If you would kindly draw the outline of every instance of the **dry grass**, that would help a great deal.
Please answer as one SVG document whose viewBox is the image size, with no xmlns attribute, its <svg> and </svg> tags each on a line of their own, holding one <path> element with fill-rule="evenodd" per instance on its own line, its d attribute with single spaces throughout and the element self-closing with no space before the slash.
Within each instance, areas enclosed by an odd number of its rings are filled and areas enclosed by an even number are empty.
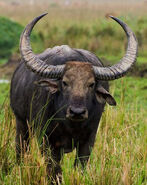
<svg viewBox="0 0 147 185">
<path fill-rule="evenodd" d="M 86 185 L 84 184 L 97 185 L 146 185 L 147 179 L 146 173 L 147 151 L 147 138 L 146 131 L 147 127 L 146 122 L 146 109 L 141 108 L 136 102 L 136 100 L 130 101 L 125 100 L 124 87 L 127 87 L 127 80 L 125 83 L 119 84 L 121 91 L 120 101 L 115 109 L 107 106 L 102 118 L 98 132 L 94 148 L 87 166 L 83 173 L 80 166 L 76 169 L 73 168 L 74 159 L 75 155 L 75 151 L 65 155 L 61 163 L 63 172 L 63 185 Z M 10 184 L 26 185 L 30 184 L 37 185 L 35 184 L 44 185 L 50 184 L 46 174 L 46 169 L 45 156 L 41 156 L 40 149 L 36 136 L 32 135 L 29 148 L 25 154 L 24 159 L 20 165 L 16 165 L 15 150 L 15 122 L 14 117 L 11 112 L 10 107 L 6 104 L 1 110 L 0 144 L 0 183 L 5 185 Z M 113 85 L 113 93 L 115 89 Z"/>
</svg>

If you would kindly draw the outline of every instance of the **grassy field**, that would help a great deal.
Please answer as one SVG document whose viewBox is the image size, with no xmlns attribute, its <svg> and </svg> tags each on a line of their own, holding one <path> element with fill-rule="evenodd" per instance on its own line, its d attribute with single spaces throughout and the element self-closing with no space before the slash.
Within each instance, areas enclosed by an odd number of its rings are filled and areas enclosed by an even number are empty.
<svg viewBox="0 0 147 185">
<path fill-rule="evenodd" d="M 113 108 L 107 106 L 102 118 L 98 132 L 94 148 L 86 169 L 83 173 L 80 168 L 74 169 L 73 167 L 75 152 L 65 155 L 61 163 L 63 172 L 63 184 L 68 185 L 79 185 L 83 184 L 100 185 L 112 184 L 114 185 L 121 184 L 130 185 L 128 184 L 139 185 L 145 185 L 147 181 L 146 171 L 147 153 L 147 136 L 146 132 L 147 128 L 147 118 L 146 116 L 147 106 L 146 102 L 147 98 L 147 89 L 145 85 L 147 83 L 147 79 L 127 77 L 111 83 L 111 90 L 117 101 L 117 107 Z M 16 164 L 15 151 L 15 120 L 9 106 L 9 84 L 2 84 L 0 88 L 1 97 L 0 102 L 1 106 L 0 111 L 0 123 L 1 121 L 0 133 L 0 184 L 19 184 L 42 184 L 40 185 L 48 184 L 48 180 L 46 176 L 46 170 L 45 157 L 41 156 L 36 136 L 31 136 L 30 150 L 26 152 L 23 162 L 19 165 Z"/>
<path fill-rule="evenodd" d="M 114 81 L 110 83 L 111 91 L 117 102 L 117 107 L 106 106 L 98 131 L 94 148 L 85 171 L 81 170 L 80 166 L 76 169 L 73 168 L 74 159 L 75 155 L 75 151 L 65 155 L 61 163 L 63 172 L 63 185 L 147 185 L 147 80 L 146 76 L 141 77 L 142 71 L 147 69 L 147 10 L 145 4 L 135 4 L 131 6 L 127 4 L 120 4 L 114 5 L 110 4 L 106 7 L 103 5 L 88 5 L 83 8 L 80 4 L 75 4 L 66 8 L 57 4 L 46 5 L 31 7 L 26 6 L 28 5 L 12 6 L 4 5 L 0 7 L 1 16 L 5 16 L 18 23 L 24 26 L 34 17 L 46 11 L 50 14 L 38 23 L 34 30 L 37 36 L 32 44 L 34 52 L 40 52 L 48 47 L 52 47 L 56 45 L 67 44 L 75 48 L 83 48 L 91 51 L 102 58 L 106 65 L 114 63 L 122 57 L 125 51 L 126 41 L 125 35 L 119 26 L 113 21 L 106 18 L 106 14 L 109 13 L 119 17 L 129 25 L 135 33 L 139 42 L 139 56 L 135 72 L 129 73 L 127 77 Z M 0 84 L 0 185 L 48 185 L 49 182 L 46 176 L 46 168 L 45 157 L 41 155 L 36 136 L 31 135 L 30 150 L 26 151 L 23 162 L 19 165 L 16 163 L 15 148 L 15 120 L 9 104 L 9 93 L 10 83 L 6 84 Z M 2 58 L 0 55 L 0 63 L 3 64 L 7 61 L 8 57 Z M 17 43 L 17 48 L 12 48 L 12 52 L 19 52 Z M 5 73 L 0 76 L 5 77 Z"/>
</svg>

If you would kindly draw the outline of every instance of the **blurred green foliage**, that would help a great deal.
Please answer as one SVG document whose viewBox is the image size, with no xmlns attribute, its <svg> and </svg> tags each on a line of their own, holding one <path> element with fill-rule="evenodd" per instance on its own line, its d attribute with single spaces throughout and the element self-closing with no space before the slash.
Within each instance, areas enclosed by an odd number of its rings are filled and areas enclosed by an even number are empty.
<svg viewBox="0 0 147 185">
<path fill-rule="evenodd" d="M 16 46 L 18 43 L 20 35 L 23 29 L 23 27 L 19 24 L 12 21 L 7 18 L 3 17 L 0 17 L 0 56 L 1 58 L 8 57 L 10 56 L 12 51 Z"/>
<path fill-rule="evenodd" d="M 9 58 L 12 53 L 14 53 L 18 52 L 18 46 L 21 33 L 23 31 L 24 27 L 21 25 L 9 19 L 4 17 L 0 17 L 0 59 L 5 58 Z M 39 38 L 41 38 L 36 34 L 32 34 L 32 41 L 35 42 L 35 41 L 39 42 Z"/>
</svg>

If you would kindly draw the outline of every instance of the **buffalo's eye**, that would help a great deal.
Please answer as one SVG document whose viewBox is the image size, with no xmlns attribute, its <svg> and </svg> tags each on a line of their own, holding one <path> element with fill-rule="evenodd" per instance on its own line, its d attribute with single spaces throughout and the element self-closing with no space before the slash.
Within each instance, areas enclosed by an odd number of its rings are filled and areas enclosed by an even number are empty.
<svg viewBox="0 0 147 185">
<path fill-rule="evenodd" d="M 93 89 L 95 85 L 94 81 L 93 83 L 89 84 L 89 88 Z"/>
<path fill-rule="evenodd" d="M 67 87 L 68 85 L 66 81 L 62 81 L 62 83 L 63 87 Z"/>
</svg>

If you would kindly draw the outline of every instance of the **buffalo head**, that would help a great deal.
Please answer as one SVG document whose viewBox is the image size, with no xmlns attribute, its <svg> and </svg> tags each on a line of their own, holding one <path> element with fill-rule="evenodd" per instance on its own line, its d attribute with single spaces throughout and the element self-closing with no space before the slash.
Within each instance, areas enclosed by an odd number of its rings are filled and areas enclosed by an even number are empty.
<svg viewBox="0 0 147 185">
<path fill-rule="evenodd" d="M 128 45 L 126 53 L 124 57 L 116 64 L 110 67 L 104 67 L 92 66 L 92 64 L 85 62 L 72 61 L 68 61 L 62 65 L 55 65 L 57 66 L 47 64 L 44 60 L 42 60 L 36 55 L 33 52 L 30 45 L 30 35 L 32 30 L 34 26 L 42 17 L 47 14 L 44 14 L 34 19 L 31 23 L 27 25 L 24 31 L 21 36 L 20 45 L 20 49 L 21 55 L 24 60 L 27 67 L 31 70 L 39 75 L 44 78 L 37 82 L 41 85 L 44 86 L 53 94 L 60 91 L 60 100 L 63 104 L 67 104 L 67 108 L 65 114 L 67 119 L 79 121 L 87 119 L 91 109 L 93 103 L 100 103 L 102 104 L 106 102 L 111 105 L 115 105 L 116 103 L 112 96 L 109 93 L 106 88 L 103 87 L 99 82 L 112 80 L 117 79 L 123 76 L 131 67 L 135 63 L 137 52 L 137 42 L 135 37 L 133 33 L 129 27 L 117 18 L 110 16 L 118 23 L 119 23 L 126 33 L 128 40 Z M 60 102 L 58 105 L 62 105 Z"/>
<path fill-rule="evenodd" d="M 93 103 L 100 103 L 102 104 L 106 102 L 111 105 L 116 105 L 116 103 L 112 96 L 109 93 L 99 82 L 95 80 L 95 77 L 92 65 L 90 63 L 82 62 L 75 61 L 75 62 L 71 61 L 66 63 L 63 76 L 61 80 L 52 80 L 47 78 L 39 80 L 37 84 L 43 87 L 44 87 L 52 94 L 59 92 L 60 96 L 59 98 L 60 102 L 61 103 L 56 103 L 62 106 L 67 105 L 66 108 L 65 116 L 66 118 L 71 120 L 72 121 L 82 121 L 88 118 L 89 113 L 92 109 Z"/>
</svg>

